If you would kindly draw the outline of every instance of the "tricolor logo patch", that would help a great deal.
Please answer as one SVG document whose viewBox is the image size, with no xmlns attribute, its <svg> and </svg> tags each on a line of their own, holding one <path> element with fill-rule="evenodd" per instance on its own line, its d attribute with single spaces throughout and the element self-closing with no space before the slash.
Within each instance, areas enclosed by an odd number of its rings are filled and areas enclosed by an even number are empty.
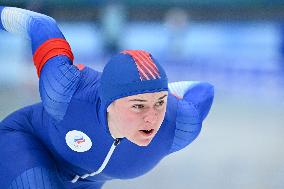
<svg viewBox="0 0 284 189">
<path fill-rule="evenodd" d="M 65 139 L 66 140 L 66 144 L 74 151 L 79 152 L 84 152 L 89 150 L 92 146 L 92 142 L 88 136 L 84 133 L 80 131 L 74 130 L 67 132 Z"/>
</svg>

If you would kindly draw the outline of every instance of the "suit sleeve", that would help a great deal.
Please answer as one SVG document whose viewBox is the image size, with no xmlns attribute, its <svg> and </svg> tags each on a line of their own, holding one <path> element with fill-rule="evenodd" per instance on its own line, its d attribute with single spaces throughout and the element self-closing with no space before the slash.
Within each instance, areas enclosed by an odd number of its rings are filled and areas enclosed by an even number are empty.
<svg viewBox="0 0 284 189">
<path fill-rule="evenodd" d="M 188 145 L 194 140 L 196 139 L 200 132 L 202 127 L 202 123 L 208 114 L 212 104 L 214 96 L 214 88 L 211 84 L 203 82 L 189 81 L 180 81 L 182 82 L 169 83 L 169 90 L 172 95 L 176 96 L 177 104 L 176 117 L 175 121 L 176 125 L 173 143 L 171 148 L 170 153 L 175 152 L 184 148 Z"/>
<path fill-rule="evenodd" d="M 73 65 L 73 55 L 70 47 L 64 36 L 59 29 L 55 20 L 48 16 L 23 9 L 11 7 L 0 7 L 0 15 L 1 17 L 0 28 L 9 32 L 17 34 L 25 38 L 30 40 L 31 44 L 34 64 L 36 68 L 39 79 L 39 89 L 42 102 L 45 109 L 52 117 L 58 121 L 62 120 L 73 95 L 78 85 L 80 78 L 80 71 L 77 67 Z"/>
</svg>

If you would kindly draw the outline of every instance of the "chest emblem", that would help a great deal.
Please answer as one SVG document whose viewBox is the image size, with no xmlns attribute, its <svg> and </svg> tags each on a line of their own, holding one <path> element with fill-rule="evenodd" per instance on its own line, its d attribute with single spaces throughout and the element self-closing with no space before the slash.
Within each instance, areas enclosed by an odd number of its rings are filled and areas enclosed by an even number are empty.
<svg viewBox="0 0 284 189">
<path fill-rule="evenodd" d="M 73 151 L 80 152 L 85 152 L 89 150 L 92 146 L 92 142 L 90 138 L 84 133 L 80 131 L 74 130 L 72 130 L 67 133 L 65 137 L 66 143 Z"/>
</svg>

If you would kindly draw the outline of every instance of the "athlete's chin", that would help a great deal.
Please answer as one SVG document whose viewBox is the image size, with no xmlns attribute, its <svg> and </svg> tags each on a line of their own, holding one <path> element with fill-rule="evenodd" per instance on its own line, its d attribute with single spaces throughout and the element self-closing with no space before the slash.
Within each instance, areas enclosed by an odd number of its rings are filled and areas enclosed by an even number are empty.
<svg viewBox="0 0 284 189">
<path fill-rule="evenodd" d="M 149 145 L 151 142 L 153 138 L 148 138 L 144 139 L 136 140 L 132 141 L 132 142 L 137 145 L 141 147 L 145 147 Z"/>
<path fill-rule="evenodd" d="M 141 147 L 147 147 L 151 142 L 150 140 L 149 142 L 144 142 L 143 143 L 141 142 L 135 144 Z"/>
</svg>

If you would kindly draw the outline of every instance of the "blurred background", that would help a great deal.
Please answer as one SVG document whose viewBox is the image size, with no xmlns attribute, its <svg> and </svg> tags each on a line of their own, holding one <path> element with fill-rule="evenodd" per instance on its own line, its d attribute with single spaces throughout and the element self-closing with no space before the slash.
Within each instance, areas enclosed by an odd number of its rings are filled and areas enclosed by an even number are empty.
<svg viewBox="0 0 284 189">
<path fill-rule="evenodd" d="M 166 69 L 170 81 L 191 80 L 197 80 L 211 82 L 215 87 L 215 99 L 210 113 L 204 123 L 202 132 L 199 136 L 190 146 L 162 160 L 160 164 L 147 174 L 138 178 L 124 181 L 115 180 L 105 184 L 104 189 L 155 189 L 159 188 L 170 189 L 202 189 L 206 188 L 217 189 L 284 189 L 284 38 L 284 0 L 236 0 L 232 1 L 222 0 L 126 0 L 118 1 L 88 0 L 66 0 L 26 1 L 22 0 L 6 1 L 0 0 L 0 5 L 18 6 L 49 15 L 57 20 L 60 28 L 71 45 L 75 58 L 75 63 L 81 63 L 101 71 L 110 56 L 124 49 L 143 49 L 151 52 Z M 0 120 L 15 110 L 22 107 L 39 101 L 38 86 L 38 81 L 32 59 L 29 42 L 22 38 L 0 30 Z"/>
</svg>

